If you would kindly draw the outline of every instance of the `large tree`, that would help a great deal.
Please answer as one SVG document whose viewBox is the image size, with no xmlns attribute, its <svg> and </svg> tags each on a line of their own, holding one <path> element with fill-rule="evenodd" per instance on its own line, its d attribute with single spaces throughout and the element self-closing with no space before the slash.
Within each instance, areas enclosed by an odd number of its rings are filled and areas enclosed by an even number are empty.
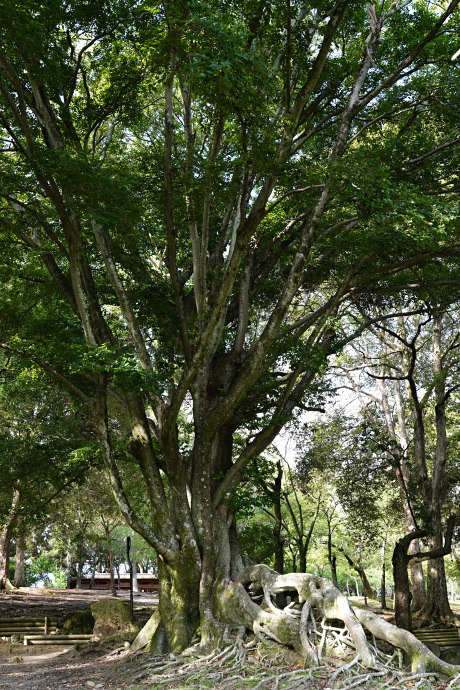
<svg viewBox="0 0 460 690">
<path fill-rule="evenodd" d="M 23 0 L 1 9 L 0 97 L 3 150 L 1 226 L 9 277 L 2 347 L 56 376 L 90 407 L 116 500 L 128 524 L 155 548 L 160 558 L 160 612 L 170 649 L 183 650 L 201 623 L 202 643 L 214 639 L 220 619 L 262 630 L 316 658 L 306 633 L 311 601 L 327 616 L 345 618 L 365 663 L 371 660 L 361 627 L 338 592 L 309 575 L 279 576 L 259 566 L 244 572 L 228 497 L 242 479 L 244 466 L 269 445 L 298 406 L 316 407 L 319 395 L 314 380 L 332 351 L 340 346 L 333 328 L 349 302 L 395 286 L 400 291 L 414 283 L 414 267 L 419 267 L 417 281 L 434 285 L 456 280 L 454 202 L 449 195 L 455 183 L 457 63 L 449 60 L 456 50 L 456 0 L 447 5 L 385 1 L 378 9 L 340 0 L 335 5 L 259 1 L 128 3 L 118 0 L 106 6 L 97 3 Z M 118 464 L 129 458 L 139 465 L 152 513 L 149 522 L 135 513 L 120 475 Z M 300 619 L 273 606 L 271 596 L 296 589 L 305 605 Z M 266 611 L 251 601 L 247 587 L 264 588 Z M 23 296 L 28 311 L 18 319 L 17 296 Z M 127 448 L 119 448 L 120 429 L 129 429 Z M 248 440 L 241 446 L 232 442 L 237 432 Z"/>
</svg>

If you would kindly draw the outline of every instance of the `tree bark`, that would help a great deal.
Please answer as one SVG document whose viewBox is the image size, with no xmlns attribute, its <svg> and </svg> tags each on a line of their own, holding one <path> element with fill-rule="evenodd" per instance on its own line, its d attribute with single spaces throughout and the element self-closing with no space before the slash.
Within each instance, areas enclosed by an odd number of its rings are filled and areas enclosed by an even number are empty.
<svg viewBox="0 0 460 690">
<path fill-rule="evenodd" d="M 66 588 L 68 589 L 70 586 L 70 581 L 72 574 L 72 560 L 70 551 L 67 551 L 66 558 Z"/>
<path fill-rule="evenodd" d="M 15 566 L 14 584 L 17 588 L 26 586 L 24 565 L 25 559 L 25 550 L 24 552 L 25 542 L 24 537 L 21 529 L 19 529 L 16 536 L 16 543 Z"/>
<path fill-rule="evenodd" d="M 382 548 L 381 561 L 381 590 L 380 595 L 381 607 L 383 610 L 387 609 L 386 600 L 386 565 L 385 560 L 386 544 L 387 534 L 385 534 L 385 538 L 383 542 Z"/>
<path fill-rule="evenodd" d="M 15 491 L 8 517 L 4 523 L 0 535 L 0 590 L 6 588 L 9 579 L 10 547 L 13 530 L 18 517 L 20 495 L 18 491 Z"/>
<path fill-rule="evenodd" d="M 4 589 L 9 579 L 10 548 L 13 527 L 12 523 L 7 523 L 3 528 L 0 534 L 0 589 Z"/>
<path fill-rule="evenodd" d="M 441 550 L 443 545 L 442 534 L 441 502 L 445 491 L 445 470 L 447 450 L 448 446 L 446 412 L 446 373 L 443 367 L 442 338 L 442 311 L 435 309 L 434 316 L 433 339 L 433 365 L 435 396 L 435 410 L 436 438 L 435 459 L 432 472 L 431 489 L 431 530 L 433 535 L 429 540 L 429 546 L 431 551 Z M 424 621 L 446 622 L 453 619 L 454 615 L 449 605 L 444 559 L 439 558 L 429 562 L 427 573 L 427 594 L 424 612 Z"/>
<path fill-rule="evenodd" d="M 407 567 L 411 561 L 421 562 L 425 560 L 429 561 L 429 571 L 432 563 L 438 562 L 437 566 L 433 567 L 433 582 L 437 583 L 440 596 L 440 604 L 434 601 L 431 605 L 440 622 L 445 622 L 453 617 L 448 601 L 447 589 L 443 558 L 452 551 L 452 537 L 457 515 L 452 514 L 449 518 L 446 525 L 446 533 L 444 544 L 439 543 L 439 539 L 431 540 L 434 547 L 427 552 L 421 552 L 414 555 L 408 553 L 408 547 L 412 540 L 426 536 L 425 532 L 421 530 L 405 536 L 396 543 L 393 555 L 393 564 L 395 595 L 395 618 L 397 626 L 411 631 L 412 623 L 410 605 L 411 598 L 408 580 Z M 423 619 L 430 623 L 435 619 L 427 617 L 426 612 Z M 442 576 L 436 579 L 441 567 L 442 567 Z M 447 599 L 447 608 L 440 608 Z M 430 591 L 437 592 L 434 585 Z"/>
<path fill-rule="evenodd" d="M 448 623 L 452 621 L 454 617 L 448 598 L 448 591 L 446 578 L 444 558 L 430 560 L 428 563 L 427 572 L 427 594 L 425 606 L 423 613 L 423 620 L 430 624 L 434 622 L 441 623 Z M 437 548 L 438 539 L 434 539 L 429 541 L 433 549 Z"/>
<path fill-rule="evenodd" d="M 117 596 L 117 592 L 115 582 L 114 574 L 113 553 L 111 546 L 110 530 L 106 524 L 104 524 L 104 528 L 106 536 L 107 545 L 109 561 L 110 583 L 112 596 Z"/>
<path fill-rule="evenodd" d="M 198 567 L 193 553 L 187 560 L 187 553 L 179 555 L 177 564 L 166 565 L 163 560 L 159 559 L 159 610 L 166 633 L 166 637 L 169 650 L 176 653 L 184 650 L 193 637 L 200 623 L 200 589 L 201 573 Z"/>
<path fill-rule="evenodd" d="M 274 569 L 281 574 L 284 573 L 284 539 L 281 538 L 282 524 L 281 501 L 281 495 L 283 472 L 282 466 L 280 461 L 277 461 L 277 468 L 278 471 L 274 481 L 274 507 L 275 523 L 273 528 L 275 560 L 274 565 Z"/>
<path fill-rule="evenodd" d="M 401 540 L 396 543 L 392 558 L 394 586 L 395 590 L 394 602 L 395 612 L 395 622 L 397 627 L 410 631 L 412 630 L 412 625 L 411 602 L 412 596 L 410 589 L 408 570 L 408 565 L 409 559 L 407 555 L 407 545 Z"/>
</svg>

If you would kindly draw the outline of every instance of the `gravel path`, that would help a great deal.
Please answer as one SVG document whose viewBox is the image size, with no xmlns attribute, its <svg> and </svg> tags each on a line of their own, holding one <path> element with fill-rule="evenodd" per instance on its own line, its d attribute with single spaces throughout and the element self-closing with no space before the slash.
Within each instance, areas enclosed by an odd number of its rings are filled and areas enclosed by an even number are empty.
<svg viewBox="0 0 460 690">
<path fill-rule="evenodd" d="M 20 648 L 18 654 L 8 654 L 0 656 L 0 690 L 65 690 L 73 688 L 88 690 L 92 687 L 100 690 L 121 687 L 116 681 L 107 681 L 107 675 L 114 677 L 116 660 L 101 658 L 86 660 L 73 657 L 72 650 L 63 650 L 24 656 L 20 656 Z"/>
<path fill-rule="evenodd" d="M 104 650 L 86 655 L 83 651 L 77 652 L 74 648 L 42 647 L 25 647 L 21 644 L 15 645 L 0 642 L 0 690 L 89 690 L 94 687 L 100 690 L 118 690 L 126 687 L 126 681 L 121 680 L 120 659 Z M 68 613 L 88 608 L 99 599 L 111 597 L 108 592 L 65 590 L 39 590 L 32 588 L 24 588 L 21 594 L 0 594 L 0 617 L 4 618 L 48 616 L 58 620 L 59 625 Z M 142 622 L 157 604 L 157 596 L 147 593 L 135 598 L 135 618 Z M 129 594 L 123 592 L 119 594 L 119 599 L 129 599 Z"/>
</svg>

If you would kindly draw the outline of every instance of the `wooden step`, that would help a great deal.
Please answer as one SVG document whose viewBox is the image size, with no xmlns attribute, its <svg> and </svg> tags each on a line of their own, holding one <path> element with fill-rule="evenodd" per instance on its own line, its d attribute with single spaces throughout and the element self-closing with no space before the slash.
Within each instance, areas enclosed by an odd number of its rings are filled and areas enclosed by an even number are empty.
<svg viewBox="0 0 460 690">
<path fill-rule="evenodd" d="M 460 635 L 458 629 L 447 628 L 449 629 L 424 629 L 413 631 L 414 636 L 423 643 L 430 642 L 438 644 L 441 647 L 460 647 Z"/>
<path fill-rule="evenodd" d="M 30 629 L 39 628 L 46 628 L 44 627 L 53 628 L 57 628 L 57 622 L 48 622 L 45 627 L 45 623 L 33 623 L 16 621 L 11 623 L 0 623 L 0 630 L 6 629 L 25 628 L 32 628 Z"/>
<path fill-rule="evenodd" d="M 26 646 L 30 644 L 41 645 L 71 645 L 80 644 L 91 641 L 92 635 L 88 634 L 57 635 L 53 634 L 54 635 L 24 635 L 24 645 Z"/>
<path fill-rule="evenodd" d="M 31 634 L 35 633 L 39 634 L 41 633 L 45 634 L 45 630 L 44 626 L 36 626 L 32 627 L 20 626 L 14 627 L 8 627 L 0 628 L 0 635 L 15 634 L 31 633 Z M 47 629 L 46 633 L 57 632 L 58 630 L 57 625 Z"/>
<path fill-rule="evenodd" d="M 47 617 L 41 617 L 33 618 L 21 617 L 17 618 L 0 618 L 0 625 L 14 623 L 22 623 L 33 624 L 44 625 L 46 620 L 51 624 L 55 624 L 58 622 L 54 619 Z"/>
<path fill-rule="evenodd" d="M 45 628 L 5 628 L 5 630 L 0 630 L 0 637 L 11 637 L 11 635 L 49 635 L 58 632 L 58 628 L 49 628 L 46 631 Z"/>
</svg>

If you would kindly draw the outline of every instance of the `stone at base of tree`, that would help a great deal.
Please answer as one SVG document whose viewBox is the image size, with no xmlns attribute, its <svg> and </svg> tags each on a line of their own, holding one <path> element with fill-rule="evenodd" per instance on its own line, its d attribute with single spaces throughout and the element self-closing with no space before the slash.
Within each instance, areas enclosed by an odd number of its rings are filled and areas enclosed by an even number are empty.
<svg viewBox="0 0 460 690">
<path fill-rule="evenodd" d="M 90 608 L 84 610 L 71 613 L 66 616 L 63 623 L 62 630 L 62 634 L 92 634 L 95 623 L 95 619 Z"/>
<path fill-rule="evenodd" d="M 95 624 L 93 630 L 93 641 L 97 641 L 109 638 L 114 638 L 131 641 L 138 634 L 139 630 L 134 622 L 129 604 L 124 601 L 110 599 L 106 599 L 97 602 L 90 607 L 95 620 Z"/>
<path fill-rule="evenodd" d="M 132 644 L 130 648 L 130 652 L 135 652 L 144 647 L 148 645 L 151 641 L 161 621 L 159 610 L 157 609 L 150 618 L 138 634 Z"/>
<path fill-rule="evenodd" d="M 452 664 L 460 665 L 460 647 L 448 647 L 441 650 L 440 657 L 445 662 Z"/>
<path fill-rule="evenodd" d="M 443 658 L 440 646 L 437 643 L 433 642 L 424 642 L 425 646 L 428 647 L 433 654 L 435 654 L 435 656 L 439 658 Z M 452 663 L 458 663 L 460 662 L 456 661 Z"/>
</svg>

